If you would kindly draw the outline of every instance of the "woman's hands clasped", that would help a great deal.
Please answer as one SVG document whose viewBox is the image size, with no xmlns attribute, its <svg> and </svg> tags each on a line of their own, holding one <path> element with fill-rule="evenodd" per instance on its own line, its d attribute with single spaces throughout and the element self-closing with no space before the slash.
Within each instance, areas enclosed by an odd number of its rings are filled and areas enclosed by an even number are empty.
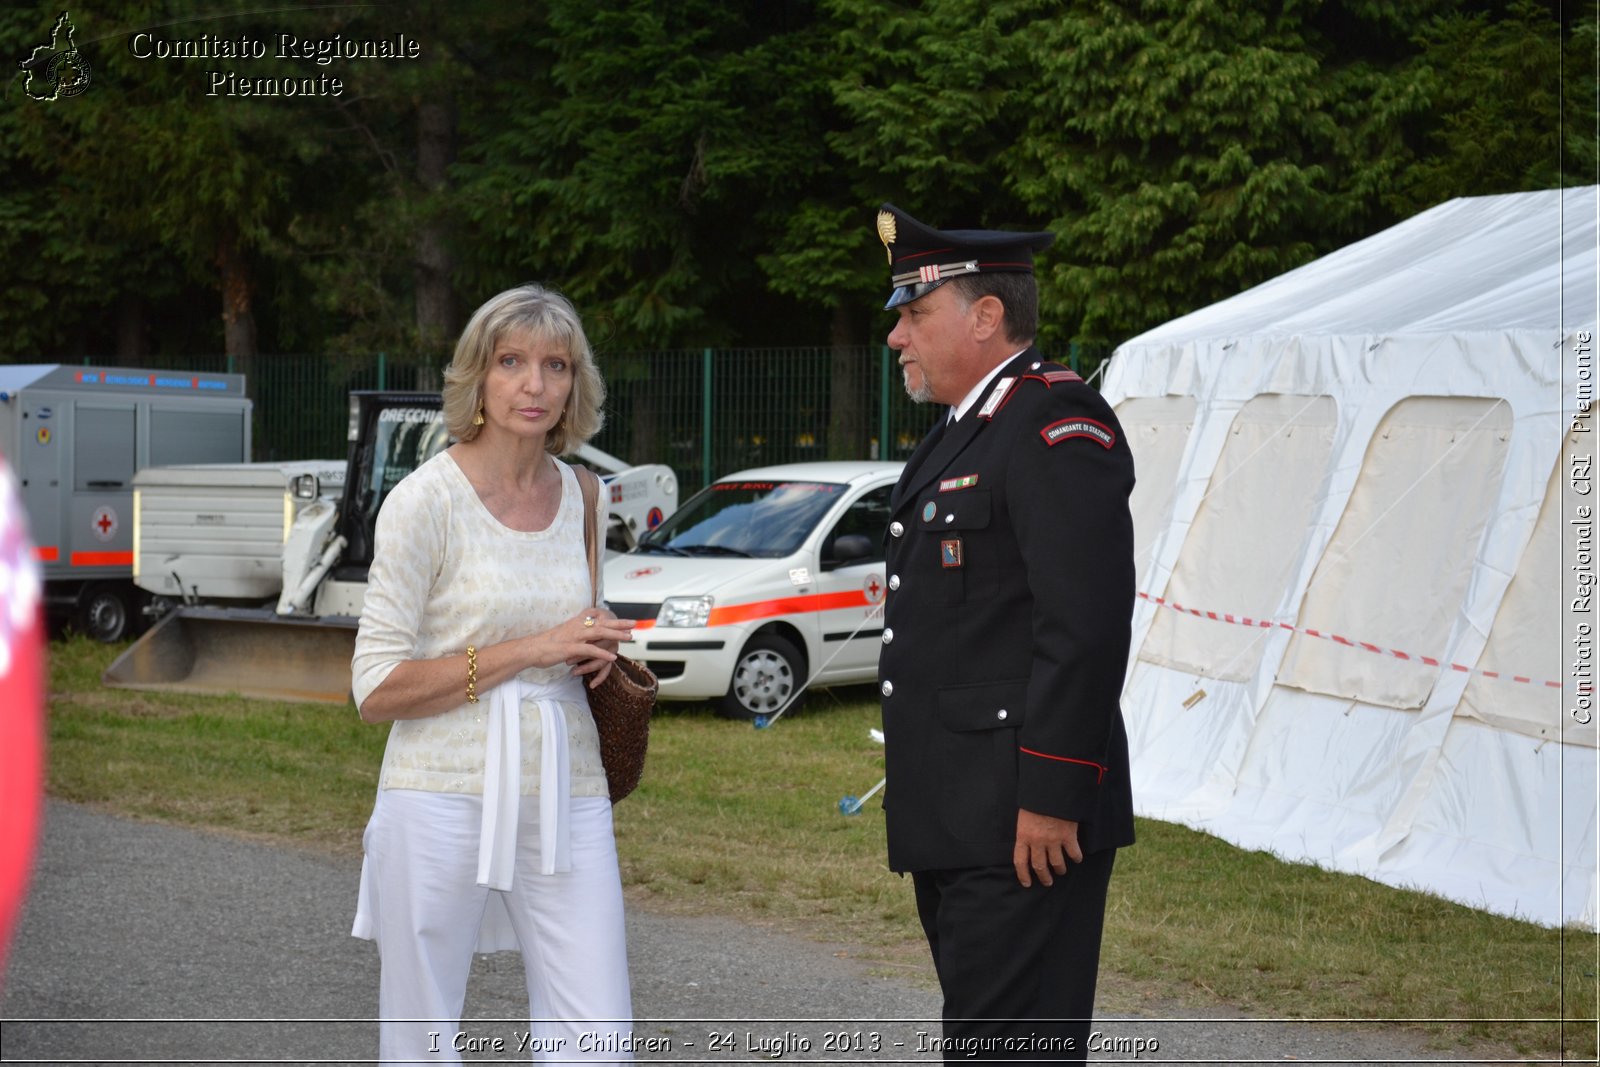
<svg viewBox="0 0 1600 1067">
<path fill-rule="evenodd" d="M 469 693 L 485 693 L 529 667 L 571 666 L 573 674 L 588 677 L 587 686 L 596 687 L 609 675 L 620 641 L 630 639 L 636 620 L 619 618 L 606 608 L 590 607 L 546 631 L 475 648 L 475 660 L 459 653 L 429 660 L 407 660 L 399 663 L 359 708 L 363 721 L 374 722 L 424 718 L 460 707 Z M 470 678 L 474 689 L 466 689 Z"/>
<path fill-rule="evenodd" d="M 574 675 L 590 675 L 587 685 L 591 688 L 598 687 L 609 674 L 621 641 L 630 640 L 636 620 L 620 618 L 606 608 L 597 606 L 588 608 L 538 637 L 551 641 L 549 648 L 560 656 L 547 663 L 540 661 L 539 666 L 552 666 L 560 661 L 570 665 Z"/>
</svg>

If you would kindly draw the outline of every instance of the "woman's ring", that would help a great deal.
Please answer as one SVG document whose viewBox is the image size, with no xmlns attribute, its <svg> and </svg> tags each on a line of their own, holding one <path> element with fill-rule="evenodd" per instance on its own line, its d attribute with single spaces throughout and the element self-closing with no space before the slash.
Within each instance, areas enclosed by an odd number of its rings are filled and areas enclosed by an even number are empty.
<svg viewBox="0 0 1600 1067">
<path fill-rule="evenodd" d="M 596 618 L 592 615 L 585 616 L 584 625 L 587 628 L 592 628 L 595 624 Z"/>
</svg>

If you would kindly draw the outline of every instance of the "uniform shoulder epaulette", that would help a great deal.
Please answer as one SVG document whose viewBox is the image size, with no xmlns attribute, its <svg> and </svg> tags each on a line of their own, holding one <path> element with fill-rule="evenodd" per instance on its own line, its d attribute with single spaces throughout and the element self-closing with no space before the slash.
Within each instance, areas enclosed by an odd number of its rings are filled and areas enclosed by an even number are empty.
<svg viewBox="0 0 1600 1067">
<path fill-rule="evenodd" d="M 1052 363 L 1034 362 L 1022 377 L 1023 381 L 1039 381 L 1044 383 L 1047 388 L 1062 383 L 1080 383 L 1084 380 L 1075 372 L 1068 368 Z"/>
<path fill-rule="evenodd" d="M 1080 383 L 1084 380 L 1075 372 L 1057 364 L 1034 361 L 1021 376 L 998 378 L 978 413 L 979 417 L 990 422 L 1005 405 L 1019 386 L 1026 382 L 1042 382 L 1047 389 L 1061 383 Z"/>
</svg>

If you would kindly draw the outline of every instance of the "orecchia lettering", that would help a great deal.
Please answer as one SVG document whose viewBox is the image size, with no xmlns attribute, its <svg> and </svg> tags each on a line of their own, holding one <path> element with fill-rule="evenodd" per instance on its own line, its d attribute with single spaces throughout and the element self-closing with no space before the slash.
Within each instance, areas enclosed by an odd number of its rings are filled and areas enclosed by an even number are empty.
<svg viewBox="0 0 1600 1067">
<path fill-rule="evenodd" d="M 430 423 L 439 421 L 443 418 L 439 411 L 424 409 L 387 408 L 379 413 L 379 422 L 414 423 Z"/>
</svg>

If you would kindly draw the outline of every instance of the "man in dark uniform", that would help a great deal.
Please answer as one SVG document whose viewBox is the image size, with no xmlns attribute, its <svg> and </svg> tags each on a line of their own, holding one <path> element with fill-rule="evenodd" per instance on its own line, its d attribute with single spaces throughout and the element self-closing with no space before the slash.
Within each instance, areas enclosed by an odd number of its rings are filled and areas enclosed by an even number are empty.
<svg viewBox="0 0 1600 1067">
<path fill-rule="evenodd" d="M 1135 584 L 1129 494 L 1134 483 L 1133 460 L 1113 411 L 1076 373 L 1042 359 L 1032 348 L 1038 313 L 1032 258 L 1053 239 L 1049 233 L 934 230 L 887 203 L 878 214 L 878 233 L 889 252 L 897 323 L 888 336 L 912 399 L 949 406 L 911 457 L 892 497 L 887 553 L 888 593 L 879 677 L 887 748 L 886 810 L 890 867 L 913 875 L 918 908 L 943 990 L 946 1060 L 1085 1058 L 1107 890 L 1116 849 L 1134 842 L 1127 743 L 1119 702 L 1129 651 Z"/>
</svg>

